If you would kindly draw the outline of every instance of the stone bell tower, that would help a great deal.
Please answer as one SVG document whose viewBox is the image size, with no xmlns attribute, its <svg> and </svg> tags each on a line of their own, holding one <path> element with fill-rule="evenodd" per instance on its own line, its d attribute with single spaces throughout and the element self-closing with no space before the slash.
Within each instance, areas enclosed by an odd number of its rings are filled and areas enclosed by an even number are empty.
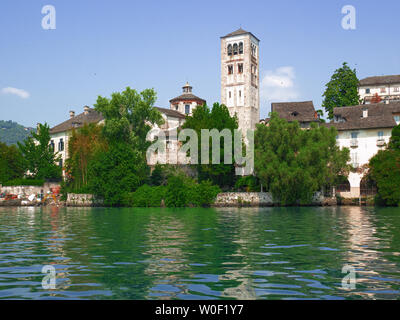
<svg viewBox="0 0 400 320">
<path fill-rule="evenodd" d="M 259 103 L 259 40 L 251 33 L 240 28 L 240 29 L 221 37 L 221 103 L 227 106 L 231 115 L 237 114 L 239 125 L 239 130 L 240 128 L 245 135 L 248 129 L 254 129 L 260 118 Z"/>
</svg>

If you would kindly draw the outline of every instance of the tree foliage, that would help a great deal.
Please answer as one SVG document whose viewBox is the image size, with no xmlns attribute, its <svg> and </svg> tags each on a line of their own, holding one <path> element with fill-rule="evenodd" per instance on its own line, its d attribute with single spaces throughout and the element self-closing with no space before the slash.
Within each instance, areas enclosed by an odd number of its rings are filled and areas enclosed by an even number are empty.
<svg viewBox="0 0 400 320">
<path fill-rule="evenodd" d="M 272 194 L 275 200 L 279 201 L 281 205 L 309 204 L 314 193 L 326 186 L 335 186 L 338 174 L 347 174 L 349 169 L 346 163 L 349 159 L 349 150 L 345 148 L 340 150 L 336 143 L 336 137 L 337 133 L 335 128 L 318 127 L 316 124 L 312 124 L 310 130 L 302 130 L 297 121 L 290 123 L 280 117 L 273 111 L 268 126 L 258 125 L 255 134 L 255 172 L 260 181 Z"/>
<path fill-rule="evenodd" d="M 133 192 L 146 181 L 149 173 L 149 169 L 140 152 L 123 142 L 115 142 L 108 145 L 107 151 L 98 151 L 88 165 L 88 187 L 94 194 L 103 198 L 105 205 L 112 206 L 119 206 L 123 204 L 124 195 L 129 192 Z"/>
<path fill-rule="evenodd" d="M 377 187 L 377 203 L 390 206 L 400 206 L 400 129 L 400 124 L 392 129 L 392 134 L 387 150 L 381 150 L 374 156 L 370 159 L 368 175 L 375 183 Z"/>
<path fill-rule="evenodd" d="M 182 129 L 189 128 L 195 130 L 199 138 L 198 143 L 199 156 L 197 168 L 199 181 L 204 181 L 209 180 L 223 188 L 232 187 L 235 181 L 234 159 L 233 144 L 232 142 L 232 164 L 224 164 L 224 139 L 220 138 L 220 164 L 212 164 L 212 147 L 211 139 L 210 137 L 209 162 L 211 164 L 201 164 L 201 129 L 216 129 L 220 131 L 227 129 L 231 131 L 233 142 L 233 131 L 238 128 L 238 121 L 236 116 L 232 117 L 230 116 L 228 108 L 224 105 L 215 102 L 211 111 L 207 105 L 197 106 L 192 115 L 187 117 Z"/>
<path fill-rule="evenodd" d="M 326 85 L 326 89 L 323 95 L 324 99 L 322 105 L 328 113 L 328 118 L 331 119 L 333 118 L 333 108 L 338 107 L 356 105 L 360 104 L 360 98 L 358 93 L 358 89 L 359 81 L 356 74 L 356 70 L 349 67 L 345 61 L 342 66 L 334 72 L 330 80 Z"/>
<path fill-rule="evenodd" d="M 95 154 L 101 151 L 106 150 L 107 144 L 101 133 L 102 129 L 102 125 L 92 123 L 90 124 L 86 124 L 82 127 L 76 130 L 73 130 L 69 139 L 68 146 L 69 157 L 66 162 L 66 173 L 70 189 L 75 192 L 87 186 L 88 180 L 88 164 L 93 158 Z"/>
<path fill-rule="evenodd" d="M 21 153 L 18 148 L 14 145 L 8 146 L 4 143 L 0 142 L 0 183 L 3 184 L 12 180 L 18 179 L 23 177 L 24 173 L 24 160 Z"/>
<path fill-rule="evenodd" d="M 95 109 L 101 113 L 105 119 L 104 135 L 111 143 L 115 141 L 128 143 L 133 147 L 139 148 L 145 152 L 150 142 L 146 142 L 146 136 L 152 124 L 162 124 L 163 120 L 161 114 L 157 109 L 153 107 L 156 100 L 156 92 L 152 89 L 146 89 L 139 93 L 135 90 L 128 87 L 122 93 L 116 92 L 111 95 L 111 99 L 99 96 L 95 105 Z"/>
<path fill-rule="evenodd" d="M 29 174 L 32 178 L 49 180 L 50 179 L 61 179 L 62 173 L 62 168 L 57 164 L 60 160 L 60 156 L 56 154 L 50 144 L 50 127 L 46 124 L 39 124 L 37 132 L 32 132 L 31 136 L 26 139 L 22 144 L 18 142 L 18 146 L 23 156 L 24 160 L 25 169 L 29 171 Z"/>
</svg>

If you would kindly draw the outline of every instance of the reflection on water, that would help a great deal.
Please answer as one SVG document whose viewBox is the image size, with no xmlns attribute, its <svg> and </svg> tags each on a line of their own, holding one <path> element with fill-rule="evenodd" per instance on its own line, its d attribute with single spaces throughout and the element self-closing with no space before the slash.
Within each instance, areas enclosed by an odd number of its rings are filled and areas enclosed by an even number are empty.
<svg viewBox="0 0 400 320">
<path fill-rule="evenodd" d="M 379 209 L 352 207 L 316 208 L 161 209 L 41 208 L 0 208 L 0 299 L 382 299 L 396 299 L 400 297 L 400 210 L 396 208 Z M 357 270 L 356 290 L 346 290 L 341 287 L 343 265 L 351 265 Z M 44 275 L 40 272 L 45 264 L 57 268 L 56 290 L 44 290 L 41 285 Z"/>
</svg>

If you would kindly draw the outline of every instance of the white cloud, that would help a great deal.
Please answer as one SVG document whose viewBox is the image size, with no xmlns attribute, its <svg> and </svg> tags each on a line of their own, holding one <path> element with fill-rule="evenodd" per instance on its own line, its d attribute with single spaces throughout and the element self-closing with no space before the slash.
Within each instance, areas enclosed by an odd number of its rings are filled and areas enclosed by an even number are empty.
<svg viewBox="0 0 400 320">
<path fill-rule="evenodd" d="M 4 94 L 11 94 L 19 96 L 21 98 L 25 99 L 29 98 L 30 94 L 26 90 L 10 87 L 6 87 L 2 89 L 1 88 L 1 93 Z"/>
<path fill-rule="evenodd" d="M 276 102 L 284 102 L 293 100 L 299 98 L 299 93 L 296 87 L 294 82 L 295 78 L 295 72 L 293 67 L 289 66 L 283 66 L 285 67 L 280 67 L 275 70 L 270 70 L 266 71 L 261 81 L 260 90 L 261 99 L 265 101 Z"/>
</svg>

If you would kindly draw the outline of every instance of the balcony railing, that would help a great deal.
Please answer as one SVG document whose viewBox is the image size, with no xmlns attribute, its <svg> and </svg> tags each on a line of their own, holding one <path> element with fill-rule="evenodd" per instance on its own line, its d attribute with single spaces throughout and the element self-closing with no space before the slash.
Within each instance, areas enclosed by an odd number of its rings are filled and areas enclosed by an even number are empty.
<svg viewBox="0 0 400 320">
<path fill-rule="evenodd" d="M 356 148 L 357 146 L 358 148 L 358 140 L 356 139 L 351 139 L 350 142 L 350 147 Z"/>
<path fill-rule="evenodd" d="M 379 146 L 380 147 L 385 145 L 385 140 L 383 139 L 378 139 L 377 142 L 377 146 Z"/>
</svg>

